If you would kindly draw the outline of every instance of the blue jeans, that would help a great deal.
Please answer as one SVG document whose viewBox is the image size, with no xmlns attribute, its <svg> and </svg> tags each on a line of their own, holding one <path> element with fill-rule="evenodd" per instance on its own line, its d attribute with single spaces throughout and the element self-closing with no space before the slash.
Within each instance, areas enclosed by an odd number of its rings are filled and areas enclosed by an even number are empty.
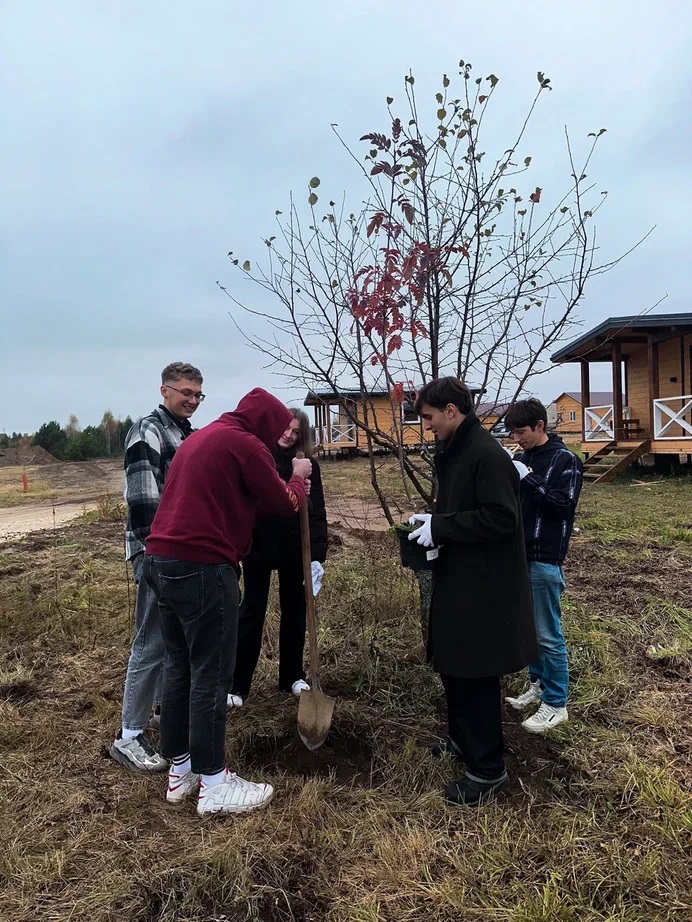
<svg viewBox="0 0 692 922">
<path fill-rule="evenodd" d="M 561 566 L 535 561 L 529 561 L 529 571 L 534 609 L 539 659 L 530 665 L 529 670 L 531 681 L 539 681 L 543 690 L 543 701 L 552 707 L 564 707 L 567 701 L 569 674 L 567 651 L 561 623 L 560 599 L 565 587 Z"/>
<path fill-rule="evenodd" d="M 237 573 L 231 565 L 204 564 L 158 556 L 145 556 L 143 578 L 152 586 L 158 600 L 165 647 L 160 733 L 161 754 L 168 759 L 190 753 L 193 772 L 213 775 L 224 768 L 227 701 L 232 679 L 236 651 L 239 599 Z"/>
<path fill-rule="evenodd" d="M 122 712 L 122 727 L 133 730 L 144 730 L 148 724 L 154 703 L 160 703 L 164 654 L 165 650 L 161 627 L 161 621 L 158 604 L 152 588 L 141 578 L 144 553 L 136 555 L 131 561 L 134 579 L 137 589 L 135 624 L 136 631 L 127 667 Z"/>
</svg>

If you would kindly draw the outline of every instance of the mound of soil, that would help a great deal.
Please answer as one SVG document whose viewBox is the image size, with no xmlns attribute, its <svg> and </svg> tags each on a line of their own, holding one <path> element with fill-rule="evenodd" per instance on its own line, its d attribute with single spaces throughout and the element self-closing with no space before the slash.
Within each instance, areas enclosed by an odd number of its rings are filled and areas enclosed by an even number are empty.
<svg viewBox="0 0 692 922">
<path fill-rule="evenodd" d="M 44 465 L 58 463 L 57 459 L 40 446 L 24 446 L 15 448 L 0 449 L 0 467 L 24 465 L 30 466 L 35 465 Z"/>
</svg>

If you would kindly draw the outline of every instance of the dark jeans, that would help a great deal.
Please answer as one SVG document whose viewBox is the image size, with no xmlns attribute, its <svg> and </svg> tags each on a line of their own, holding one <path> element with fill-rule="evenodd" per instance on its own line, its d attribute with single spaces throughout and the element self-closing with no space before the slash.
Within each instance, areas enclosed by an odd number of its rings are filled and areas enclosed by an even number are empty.
<svg viewBox="0 0 692 922">
<path fill-rule="evenodd" d="M 475 780 L 488 781 L 499 779 L 504 774 L 501 687 L 499 677 L 477 678 L 462 678 L 440 675 L 447 699 L 449 737 L 458 748 L 467 766 L 467 776 Z"/>
<path fill-rule="evenodd" d="M 243 600 L 241 605 L 238 633 L 238 644 L 232 689 L 233 693 L 244 698 L 248 695 L 260 653 L 269 592 L 272 569 L 270 565 L 250 561 L 243 563 Z M 304 678 L 303 657 L 306 627 L 306 617 L 302 561 L 289 561 L 277 568 L 279 583 L 279 594 L 281 614 L 279 640 L 279 687 L 288 692 L 295 681 Z"/>
<path fill-rule="evenodd" d="M 152 587 L 158 599 L 165 648 L 160 733 L 162 755 L 169 759 L 190 752 L 193 772 L 213 774 L 224 769 L 227 696 L 231 682 L 236 646 L 238 618 L 238 579 L 231 565 L 209 565 L 157 556 L 146 556 L 142 576 Z"/>
</svg>

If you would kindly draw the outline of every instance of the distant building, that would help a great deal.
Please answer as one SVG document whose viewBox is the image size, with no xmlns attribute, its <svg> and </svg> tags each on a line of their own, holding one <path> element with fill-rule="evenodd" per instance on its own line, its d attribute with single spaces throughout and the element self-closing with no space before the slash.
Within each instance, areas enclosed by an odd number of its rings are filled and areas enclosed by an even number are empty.
<svg viewBox="0 0 692 922">
<path fill-rule="evenodd" d="M 577 436 L 581 437 L 583 425 L 583 410 L 581 392 L 563 392 L 548 406 L 548 425 L 551 430 L 562 436 Z M 612 392 L 593 391 L 591 395 L 591 404 L 607 406 L 612 404 Z"/>
</svg>

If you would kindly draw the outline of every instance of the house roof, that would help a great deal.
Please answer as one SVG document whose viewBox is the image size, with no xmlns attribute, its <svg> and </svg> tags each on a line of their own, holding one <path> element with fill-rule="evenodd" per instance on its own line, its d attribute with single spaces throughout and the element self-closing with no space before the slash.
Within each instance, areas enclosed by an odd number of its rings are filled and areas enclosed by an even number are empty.
<svg viewBox="0 0 692 922">
<path fill-rule="evenodd" d="M 613 396 L 612 391 L 590 391 L 590 406 L 610 405 L 613 401 Z M 582 400 L 581 392 L 564 392 L 554 399 L 551 403 L 556 403 L 561 397 L 566 396 L 571 398 L 581 404 Z"/>
<path fill-rule="evenodd" d="M 365 398 L 382 397 L 388 397 L 390 392 L 386 389 L 375 389 L 363 392 L 359 389 L 345 390 L 339 392 L 324 390 L 309 390 L 304 400 L 304 406 L 316 406 L 320 404 L 338 404 L 340 400 L 345 399 L 357 400 Z M 474 388 L 470 387 L 471 395 L 475 396 L 482 392 L 482 388 Z M 416 389 L 412 388 L 405 391 L 408 396 L 414 393 Z"/>
<path fill-rule="evenodd" d="M 612 342 L 617 341 L 624 345 L 623 354 L 633 351 L 647 343 L 649 333 L 661 340 L 692 333 L 692 312 L 675 314 L 649 314 L 609 318 L 556 352 L 550 357 L 553 362 L 575 362 L 584 359 L 590 362 L 611 360 Z"/>
</svg>

